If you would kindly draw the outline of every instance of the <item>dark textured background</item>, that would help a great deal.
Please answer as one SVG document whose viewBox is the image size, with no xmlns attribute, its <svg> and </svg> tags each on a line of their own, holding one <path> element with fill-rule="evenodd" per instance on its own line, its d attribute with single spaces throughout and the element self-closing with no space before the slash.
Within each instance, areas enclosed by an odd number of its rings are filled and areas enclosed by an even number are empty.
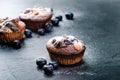
<svg viewBox="0 0 120 80">
<path fill-rule="evenodd" d="M 17 50 L 6 47 L 0 47 L 0 80 L 120 80 L 120 48 L 120 0 L 8 0 L 1 0 L 0 3 L 0 17 L 17 17 L 21 11 L 25 9 L 25 8 L 34 7 L 49 7 L 53 8 L 54 12 L 54 15 L 59 15 L 59 14 L 63 16 L 63 20 L 64 21 L 60 22 L 60 27 L 54 27 L 54 28 L 53 32 L 49 33 L 44 36 L 38 36 L 37 34 L 33 34 L 33 37 L 24 41 L 24 46 L 23 44 L 22 48 Z M 58 35 L 62 35 L 64 34 L 69 34 L 73 35 L 82 40 L 86 43 L 86 47 L 87 47 L 83 60 L 81 63 L 75 66 L 69 67 L 59 67 L 59 69 L 55 71 L 54 72 L 53 76 L 46 76 L 42 70 L 38 70 L 36 65 L 35 63 L 35 59 L 39 57 L 45 57 L 49 62 L 50 60 L 47 51 L 45 47 L 46 42 L 52 37 Z M 65 13 L 70 11 L 73 12 L 75 16 L 74 15 L 74 20 L 71 21 L 66 19 L 64 16 Z"/>
</svg>

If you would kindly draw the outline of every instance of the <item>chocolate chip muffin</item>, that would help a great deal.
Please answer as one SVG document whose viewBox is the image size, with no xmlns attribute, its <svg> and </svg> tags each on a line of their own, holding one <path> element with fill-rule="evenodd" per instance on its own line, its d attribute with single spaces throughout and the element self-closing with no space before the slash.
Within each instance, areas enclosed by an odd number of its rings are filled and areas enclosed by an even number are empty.
<svg viewBox="0 0 120 80">
<path fill-rule="evenodd" d="M 13 41 L 17 39 L 18 40 L 22 38 L 24 34 L 25 26 L 24 22 L 23 22 L 16 18 L 17 19 L 6 18 L 4 19 L 0 19 L 0 43 L 7 43 Z"/>
<path fill-rule="evenodd" d="M 86 48 L 84 43 L 82 43 L 84 42 L 78 39 L 73 36 L 69 35 L 65 35 L 63 36 L 57 36 L 52 38 L 47 42 L 46 47 L 49 53 L 49 55 L 52 60 L 55 60 L 59 62 L 60 64 L 65 65 L 72 65 L 77 63 L 81 61 L 84 54 Z"/>
<path fill-rule="evenodd" d="M 46 24 L 44 23 L 48 23 L 52 21 L 51 20 L 53 14 L 51 9 L 49 8 L 27 8 L 29 9 L 25 9 L 19 16 L 20 20 L 21 19 L 24 23 L 25 21 L 26 27 L 27 28 L 35 32 L 36 31 L 41 28 Z"/>
</svg>

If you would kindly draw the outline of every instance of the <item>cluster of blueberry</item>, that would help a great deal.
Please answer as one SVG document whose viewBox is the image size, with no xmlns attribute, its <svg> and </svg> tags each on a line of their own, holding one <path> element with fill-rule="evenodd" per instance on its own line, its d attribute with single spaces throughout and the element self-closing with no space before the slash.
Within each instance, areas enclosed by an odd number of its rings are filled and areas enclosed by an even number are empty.
<svg viewBox="0 0 120 80">
<path fill-rule="evenodd" d="M 38 34 L 39 35 L 45 35 L 45 33 L 48 33 L 52 31 L 53 26 L 59 26 L 59 22 L 63 20 L 61 19 L 64 18 L 60 15 L 57 16 L 51 20 L 51 23 L 46 23 L 44 27 L 40 29 L 39 28 L 37 32 Z M 20 43 L 22 43 L 21 40 L 16 40 L 12 42 L 11 41 L 10 46 L 17 49 L 21 47 L 22 44 Z M 28 29 L 27 30 L 26 28 L 24 33 L 26 38 L 28 38 L 32 37 L 32 31 Z M 74 20 L 73 19 L 74 16 L 72 12 L 69 12 L 65 14 L 66 19 L 70 20 Z"/>
<path fill-rule="evenodd" d="M 42 58 L 38 58 L 37 60 L 36 58 L 36 63 L 38 67 L 38 68 L 43 69 L 45 74 L 48 75 L 49 75 L 53 74 L 53 70 L 54 70 L 58 69 L 59 63 L 56 61 L 49 62 L 48 65 L 46 59 Z"/>
</svg>

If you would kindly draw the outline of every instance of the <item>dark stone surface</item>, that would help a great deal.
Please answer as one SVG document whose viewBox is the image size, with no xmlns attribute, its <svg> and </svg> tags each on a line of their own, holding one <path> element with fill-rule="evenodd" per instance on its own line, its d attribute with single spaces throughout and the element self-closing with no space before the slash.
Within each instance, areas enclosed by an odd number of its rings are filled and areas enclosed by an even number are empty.
<svg viewBox="0 0 120 80">
<path fill-rule="evenodd" d="M 119 80 L 120 78 L 119 76 L 120 72 L 120 35 L 120 0 L 18 0 L 2 0 L 0 4 L 0 17 L 17 17 L 22 10 L 29 7 L 37 7 L 41 6 L 45 7 L 49 7 L 53 8 L 54 12 L 54 15 L 61 15 L 63 16 L 63 20 L 64 21 L 60 22 L 60 27 L 54 27 L 54 28 L 53 32 L 49 33 L 48 33 L 44 36 L 38 36 L 37 34 L 33 34 L 33 37 L 24 41 L 24 45 L 19 49 L 15 50 L 8 47 L 2 46 L 4 47 L 0 47 L 0 80 Z M 52 37 L 58 35 L 62 35 L 65 34 L 69 34 L 73 35 L 82 40 L 86 43 L 87 48 L 82 62 L 74 66 L 68 67 L 61 67 L 57 70 L 55 70 L 52 76 L 45 76 L 43 70 L 38 70 L 35 62 L 35 59 L 39 57 L 43 57 L 50 61 L 45 45 L 48 40 Z M 66 20 L 64 14 L 70 11 L 74 13 L 74 20 Z"/>
</svg>

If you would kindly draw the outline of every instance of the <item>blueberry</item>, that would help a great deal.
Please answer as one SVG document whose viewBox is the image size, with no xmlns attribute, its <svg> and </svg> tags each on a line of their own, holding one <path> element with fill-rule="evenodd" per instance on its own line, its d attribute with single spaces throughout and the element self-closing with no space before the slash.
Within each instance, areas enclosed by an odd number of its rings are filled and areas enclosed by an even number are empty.
<svg viewBox="0 0 120 80">
<path fill-rule="evenodd" d="M 43 66 L 44 73 L 49 75 L 53 73 L 53 66 L 48 64 L 47 64 Z"/>
<path fill-rule="evenodd" d="M 51 65 L 52 65 L 54 70 L 58 69 L 59 65 L 60 64 L 56 61 L 53 61 L 48 64 Z"/>
<path fill-rule="evenodd" d="M 46 23 L 44 27 L 46 33 L 47 32 L 51 32 L 53 27 L 51 23 Z"/>
<path fill-rule="evenodd" d="M 54 17 L 56 18 L 60 21 L 62 21 L 62 16 L 61 15 Z"/>
<path fill-rule="evenodd" d="M 38 67 L 42 68 L 47 62 L 44 58 L 38 58 L 37 60 L 36 58 L 36 63 Z"/>
<path fill-rule="evenodd" d="M 26 28 L 24 33 L 27 38 L 33 37 L 32 36 L 32 31 L 28 29 L 27 30 Z"/>
<path fill-rule="evenodd" d="M 58 26 L 59 24 L 59 19 L 55 18 L 51 20 L 51 21 L 53 25 L 54 26 Z"/>
<path fill-rule="evenodd" d="M 17 49 L 20 48 L 21 48 L 21 44 L 20 40 L 14 40 L 11 44 L 13 48 Z"/>
<path fill-rule="evenodd" d="M 37 33 L 40 35 L 45 35 L 45 31 L 42 27 L 41 29 L 38 29 Z"/>
<path fill-rule="evenodd" d="M 73 19 L 74 14 L 71 12 L 69 12 L 65 14 L 66 19 L 71 20 Z"/>
</svg>

